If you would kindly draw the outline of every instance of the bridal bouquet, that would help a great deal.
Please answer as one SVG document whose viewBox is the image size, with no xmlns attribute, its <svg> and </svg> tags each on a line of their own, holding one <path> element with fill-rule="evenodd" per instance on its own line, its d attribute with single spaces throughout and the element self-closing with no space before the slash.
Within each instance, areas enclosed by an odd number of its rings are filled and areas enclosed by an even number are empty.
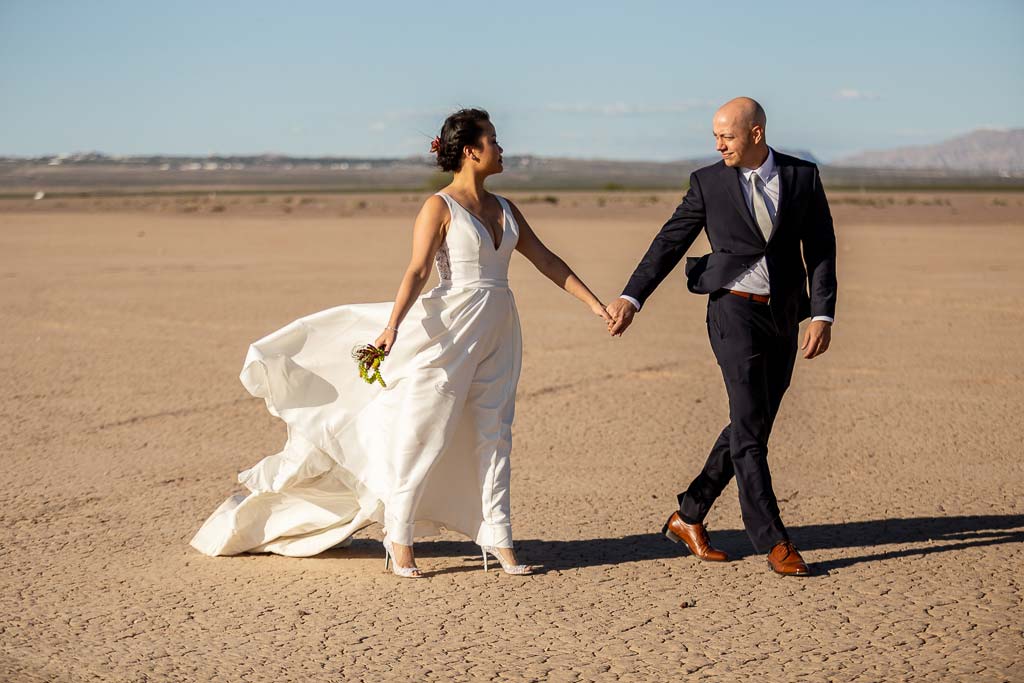
<svg viewBox="0 0 1024 683">
<path fill-rule="evenodd" d="M 355 347 L 352 353 L 353 358 L 357 361 L 360 376 L 366 383 L 371 384 L 378 382 L 383 388 L 387 386 L 380 371 L 379 367 L 385 356 L 384 352 L 371 344 Z"/>
</svg>

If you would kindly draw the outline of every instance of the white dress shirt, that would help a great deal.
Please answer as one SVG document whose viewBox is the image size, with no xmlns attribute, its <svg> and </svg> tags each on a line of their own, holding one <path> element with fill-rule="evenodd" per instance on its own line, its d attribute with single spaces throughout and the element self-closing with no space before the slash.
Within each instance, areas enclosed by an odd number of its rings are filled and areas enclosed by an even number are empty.
<svg viewBox="0 0 1024 683">
<path fill-rule="evenodd" d="M 774 227 L 779 198 L 779 175 L 771 148 L 762 166 L 754 169 L 744 167 L 739 169 L 743 180 L 741 186 L 748 210 L 751 216 L 755 215 L 750 184 L 755 174 L 762 180 L 762 192 L 770 219 Z M 726 284 L 724 288 L 766 296 L 770 294 L 770 290 L 766 258 L 762 256 L 757 262 L 731 282 Z"/>
<path fill-rule="evenodd" d="M 753 202 L 750 185 L 752 176 L 756 173 L 762 181 L 762 191 L 770 218 L 774 226 L 780 193 L 779 175 L 771 148 L 769 148 L 768 156 L 761 166 L 753 169 L 741 167 L 740 172 L 743 178 L 741 186 L 750 215 L 754 215 Z M 766 296 L 770 294 L 769 278 L 766 257 L 762 256 L 758 261 L 732 281 L 723 288 Z M 639 301 L 632 297 L 624 294 L 619 297 L 627 300 L 638 312 L 640 308 Z M 813 316 L 812 321 L 823 320 L 831 323 L 835 320 L 829 316 Z"/>
</svg>

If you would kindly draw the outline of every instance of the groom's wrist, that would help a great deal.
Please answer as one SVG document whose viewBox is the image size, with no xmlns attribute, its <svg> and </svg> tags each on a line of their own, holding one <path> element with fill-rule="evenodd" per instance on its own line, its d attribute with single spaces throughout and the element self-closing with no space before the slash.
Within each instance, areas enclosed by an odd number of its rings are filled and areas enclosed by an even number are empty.
<svg viewBox="0 0 1024 683">
<path fill-rule="evenodd" d="M 637 313 L 641 307 L 638 300 L 628 295 L 622 294 L 619 298 L 623 299 L 630 303 L 634 308 Z"/>
</svg>

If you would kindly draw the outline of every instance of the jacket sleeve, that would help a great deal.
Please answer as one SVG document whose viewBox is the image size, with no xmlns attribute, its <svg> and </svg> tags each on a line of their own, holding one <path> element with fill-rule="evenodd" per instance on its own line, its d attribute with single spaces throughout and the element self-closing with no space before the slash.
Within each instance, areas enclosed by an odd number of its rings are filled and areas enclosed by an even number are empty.
<svg viewBox="0 0 1024 683">
<path fill-rule="evenodd" d="M 808 273 L 811 316 L 828 316 L 834 318 L 837 298 L 836 255 L 836 242 L 833 223 L 827 200 L 817 167 L 814 167 L 812 204 L 806 220 L 802 240 L 804 258 Z"/>
<path fill-rule="evenodd" d="M 639 301 L 642 306 L 651 294 L 680 261 L 705 226 L 706 222 L 706 212 L 697 173 L 691 173 L 689 189 L 672 215 L 659 231 L 625 287 L 623 294 Z"/>
</svg>

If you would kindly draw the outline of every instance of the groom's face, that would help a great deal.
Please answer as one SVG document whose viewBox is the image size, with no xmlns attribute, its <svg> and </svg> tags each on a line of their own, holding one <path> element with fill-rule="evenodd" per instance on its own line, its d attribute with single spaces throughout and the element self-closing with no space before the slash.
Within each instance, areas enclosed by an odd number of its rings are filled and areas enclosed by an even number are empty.
<svg viewBox="0 0 1024 683">
<path fill-rule="evenodd" d="M 756 156 L 758 143 L 764 138 L 759 126 L 743 125 L 733 117 L 717 116 L 713 122 L 713 131 L 716 142 L 716 149 L 722 156 L 723 161 L 727 166 L 734 167 L 748 166 L 752 161 L 751 157 Z"/>
</svg>

